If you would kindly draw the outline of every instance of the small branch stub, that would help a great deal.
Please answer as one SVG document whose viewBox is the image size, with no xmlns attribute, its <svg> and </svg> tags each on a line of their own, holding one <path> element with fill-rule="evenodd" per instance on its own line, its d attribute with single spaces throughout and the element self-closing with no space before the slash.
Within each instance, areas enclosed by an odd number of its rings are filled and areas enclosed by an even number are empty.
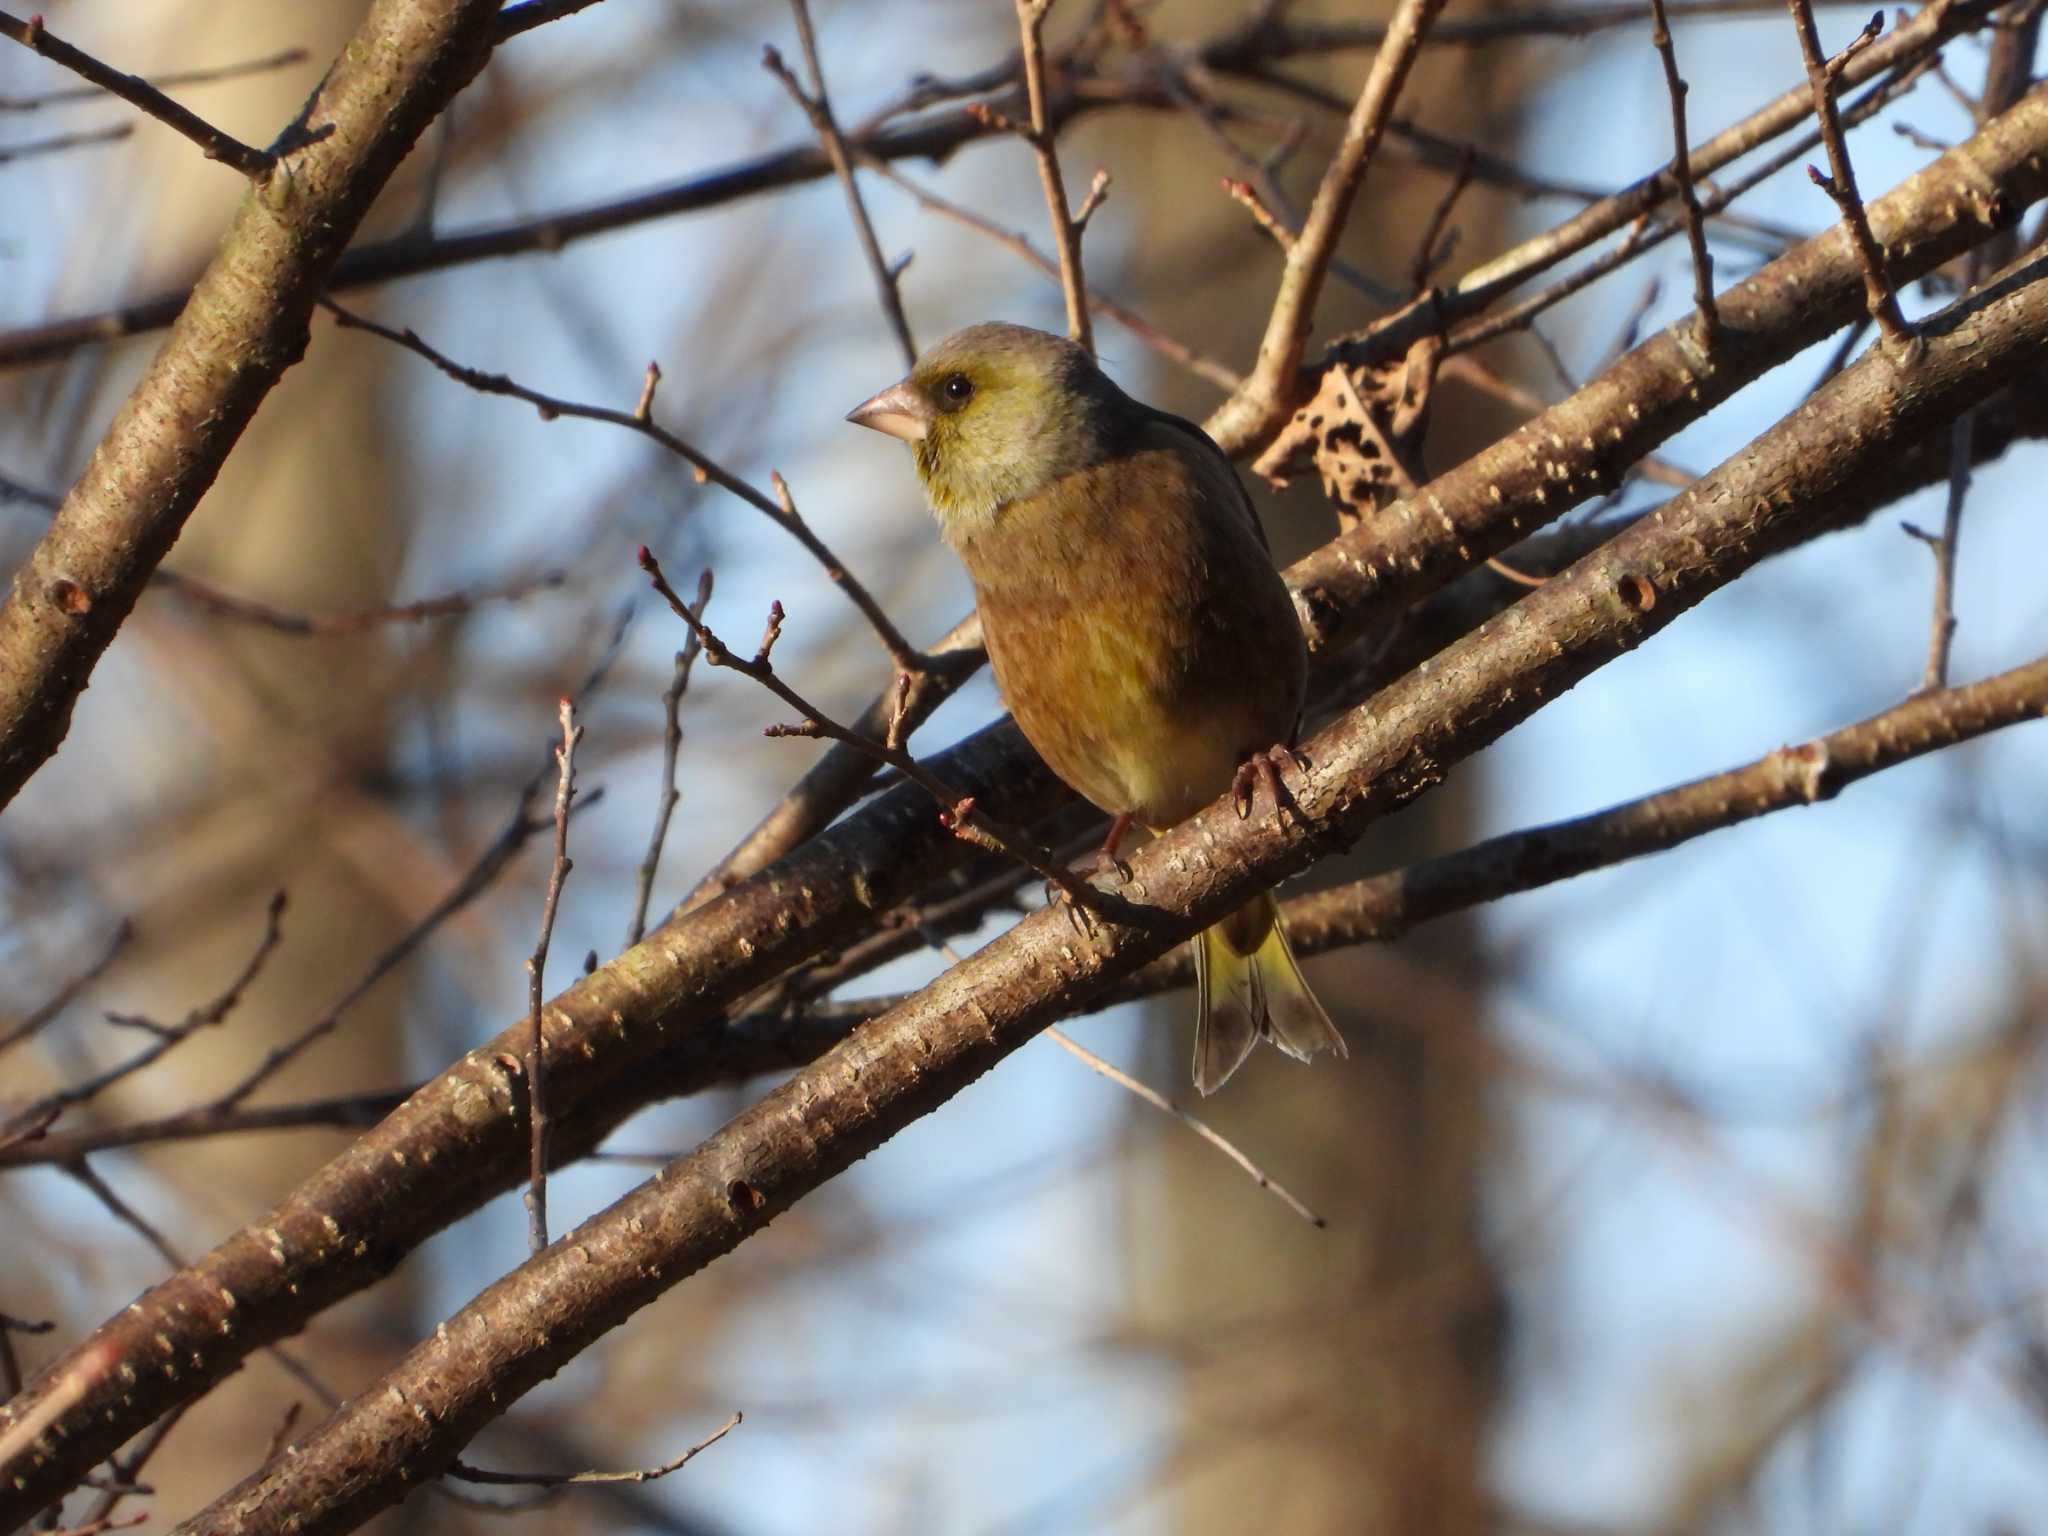
<svg viewBox="0 0 2048 1536">
<path fill-rule="evenodd" d="M 1832 60 L 1822 53 L 1810 0 L 1787 0 L 1801 46 L 1821 136 L 1826 149 L 1832 174 L 1826 175 L 1809 165 L 1808 177 L 1834 201 L 1846 225 L 1863 275 L 1868 313 L 1878 326 L 1887 354 L 1900 363 L 1911 362 L 1917 353 L 1916 334 L 1906 322 L 1884 271 L 1884 254 L 1874 235 L 1858 189 L 1834 94 L 1840 77 L 1848 62 L 1877 38 L 1883 27 L 1883 11 L 1877 12 L 1854 41 Z"/>
<path fill-rule="evenodd" d="M 1654 23 L 1652 41 L 1661 61 L 1669 99 L 1674 146 L 1672 169 L 1684 214 L 1695 279 L 1695 301 L 1698 309 L 1700 341 L 1704 350 L 1711 354 L 1718 336 L 1719 318 L 1713 291 L 1713 265 L 1704 230 L 1704 214 L 1690 169 L 1690 155 L 1685 106 L 1688 86 L 1679 73 L 1664 0 L 1651 0 Z"/>
</svg>

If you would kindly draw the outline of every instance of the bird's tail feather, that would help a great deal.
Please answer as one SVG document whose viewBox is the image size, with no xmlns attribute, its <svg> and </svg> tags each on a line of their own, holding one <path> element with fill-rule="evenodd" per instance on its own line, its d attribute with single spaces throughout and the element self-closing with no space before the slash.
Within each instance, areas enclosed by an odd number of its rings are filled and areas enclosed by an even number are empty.
<svg viewBox="0 0 2048 1536">
<path fill-rule="evenodd" d="M 1287 941 L 1274 897 L 1269 891 L 1195 938 L 1198 1008 L 1193 1079 L 1203 1095 L 1214 1092 L 1236 1071 L 1262 1035 L 1295 1059 L 1306 1061 L 1323 1049 L 1347 1056 L 1346 1044 L 1302 976 Z"/>
</svg>

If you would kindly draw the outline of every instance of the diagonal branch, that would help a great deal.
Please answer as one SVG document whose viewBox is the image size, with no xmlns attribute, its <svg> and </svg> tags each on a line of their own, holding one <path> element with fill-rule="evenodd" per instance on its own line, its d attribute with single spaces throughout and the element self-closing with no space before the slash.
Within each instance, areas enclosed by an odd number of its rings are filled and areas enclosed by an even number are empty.
<svg viewBox="0 0 2048 1536">
<path fill-rule="evenodd" d="M 827 93 L 815 31 L 806 0 L 790 0 L 810 85 L 801 85 L 774 48 L 765 48 L 762 61 L 808 117 L 843 189 L 858 238 L 876 284 L 878 298 L 909 369 L 916 362 L 917 350 L 902 302 L 899 270 L 884 257 L 856 179 L 851 159 Z"/>
<path fill-rule="evenodd" d="M 1400 680 L 1305 744 L 1311 767 L 1293 787 L 1299 822 L 1237 818 L 1226 797 L 1132 856 L 1133 881 L 1175 919 L 1166 931 L 1106 922 L 1083 940 L 1053 911 L 1029 917 L 733 1119 L 696 1149 L 486 1290 L 283 1458 L 253 1475 L 179 1531 L 312 1536 L 349 1530 L 446 1465 L 481 1427 L 592 1343 L 916 1119 L 932 1111 L 1056 1020 L 1094 1005 L 1111 987 L 1188 935 L 1435 786 L 1447 770 L 1611 659 L 1632 649 L 1763 559 L 1876 506 L 1890 495 L 1889 455 L 2048 356 L 2048 253 L 1930 321 L 1909 389 L 1886 358 L 1864 359 L 1698 484 L 1447 652 L 1438 668 Z M 1825 792 L 1827 764 L 1803 765 L 1815 795 Z"/>
<path fill-rule="evenodd" d="M 204 150 L 207 158 L 220 161 L 259 184 L 267 179 L 275 162 L 271 153 L 248 146 L 179 105 L 147 80 L 112 68 L 92 55 L 48 33 L 39 13 L 24 21 L 0 11 L 0 34 L 8 37 L 169 126 Z"/>
<path fill-rule="evenodd" d="M 1666 84 L 1673 129 L 1674 155 L 1671 168 L 1684 214 L 1695 278 L 1695 301 L 1698 311 L 1702 348 L 1712 351 L 1719 324 L 1713 293 L 1713 262 L 1705 236 L 1704 215 L 1691 172 L 1685 105 L 1689 87 L 1680 74 L 1669 25 L 1666 0 L 1651 0 L 1654 19 L 1652 41 L 1660 59 Z"/>
<path fill-rule="evenodd" d="M 1225 447 L 1258 443 L 1272 434 L 1296 402 L 1302 361 L 1316 302 L 1354 198 L 1430 28 L 1447 0 L 1401 0 L 1346 126 L 1340 145 L 1324 174 L 1302 229 L 1287 248 L 1283 271 L 1254 369 L 1241 389 L 1213 413 L 1206 428 Z"/>
<path fill-rule="evenodd" d="M 1081 232 L 1087 213 L 1076 216 L 1068 200 L 1054 136 L 1056 128 L 1048 103 L 1042 29 L 1053 0 L 1015 0 L 1021 40 L 1021 65 L 1030 113 L 1029 128 L 1023 135 L 1034 151 L 1048 208 L 1049 220 L 1059 264 L 1070 338 L 1092 355 L 1095 349 L 1081 259 Z"/>
<path fill-rule="evenodd" d="M 352 249 L 335 268 L 328 288 L 335 293 L 485 260 L 560 250 L 572 242 L 649 221 L 693 212 L 833 174 L 822 148 L 808 141 L 595 204 L 550 210 L 540 215 L 422 240 L 412 233 Z M 859 158 L 944 160 L 956 150 L 998 131 L 966 108 L 934 113 L 891 127 L 901 113 L 976 92 L 1014 92 L 1019 82 L 1015 63 L 938 92 L 923 84 L 845 135 Z M 1611 197 L 1598 198 L 1569 224 L 1462 279 L 1451 297 L 1457 314 L 1475 313 L 1504 291 L 1637 218 L 1675 193 L 1667 178 L 1651 177 Z M 1235 28 L 1172 60 L 1167 76 L 1192 67 L 1299 90 L 1271 67 L 1282 59 L 1377 47 L 1386 29 L 1373 23 L 1331 26 L 1288 24 Z M 179 314 L 191 291 L 182 287 L 90 313 L 0 333 L 0 368 L 47 361 L 80 348 L 164 327 Z M 1984 26 L 2003 0 L 1937 0 L 1849 65 L 1842 82 L 1852 86 L 1926 54 L 1943 40 Z M 1073 81 L 1077 89 L 1055 93 L 1049 104 L 1061 128 L 1087 114 L 1117 108 L 1182 111 L 1185 99 L 1142 68 Z M 1811 98 L 1802 86 L 1693 150 L 1693 171 L 1703 177 L 1810 115 Z M 1574 35 L 1642 21 L 1647 6 L 1619 5 L 1530 17 L 1532 31 Z M 1775 7 L 1778 0 L 1669 0 L 1671 16 L 1734 14 Z M 1427 131 L 1395 119 L 1388 130 L 1416 146 L 1431 163 L 1454 165 L 1458 152 Z M 554 9 L 555 0 L 529 0 L 502 13 L 504 22 L 533 8 Z M 1515 185 L 1581 195 L 1523 177 Z M 1432 29 L 1432 42 L 1457 34 L 1455 24 Z M 1409 330 L 1391 353 L 1398 357 L 1417 332 Z M 1396 316 L 1408 327 L 1418 323 L 1411 310 Z M 1486 173 L 1490 156 L 1476 163 Z"/>
<path fill-rule="evenodd" d="M 305 112 L 324 132 L 289 157 L 289 195 L 276 195 L 275 180 L 249 192 L 172 334 L 115 417 L 43 539 L 17 572 L 0 616 L 0 810 L 58 747 L 92 670 L 265 396 L 305 348 L 313 301 L 371 202 L 423 129 L 484 64 L 497 0 L 374 0 L 355 39 L 340 53 Z"/>
<path fill-rule="evenodd" d="M 387 1273 L 411 1248 L 525 1174 L 516 1092 L 496 1058 L 521 1039 L 510 1030 L 451 1065 L 262 1217 L 117 1315 L 36 1379 L 0 1423 L 50 1422 L 46 1405 L 78 1387 L 62 1438 L 0 1469 L 0 1526 L 17 1508 L 32 1512 L 164 1411 L 229 1373 L 255 1344 L 296 1331 L 323 1308 Z M 870 774 L 863 761 L 846 789 L 846 768 L 821 766 L 807 793 L 789 798 L 692 908 L 551 1001 L 550 1026 L 568 1047 L 549 1082 L 565 1115 L 557 1153 L 582 1145 L 701 1068 L 714 1045 L 729 1065 L 734 1042 L 711 1028 L 723 1012 L 817 954 L 872 931 L 874 916 L 912 898 L 966 853 L 932 818 L 924 792 L 906 784 L 821 831 L 804 825 L 821 812 L 829 822 Z M 1453 575 L 1602 487 L 1624 464 L 1861 310 L 1855 259 L 1836 228 L 1722 296 L 1732 339 L 1705 380 L 1671 335 L 1655 337 L 1510 439 L 1505 458 L 1487 455 L 1423 488 L 1401 539 L 1368 542 L 1361 532 L 1291 569 L 1306 624 L 1328 650 L 1357 623 Z M 1874 206 L 1902 281 L 1930 270 L 2009 221 L 2048 188 L 2048 90 L 2039 90 Z M 1059 790 L 1010 725 L 992 727 L 929 760 L 946 781 L 1021 824 L 1059 803 Z M 182 1364 L 175 1379 L 146 1369 L 133 1384 L 101 1379 L 94 1361 L 150 1358 L 157 1331 L 171 1339 Z M 1895 464 L 1924 453 L 1926 439 L 1864 452 L 1896 489 Z M 1494 637 L 1523 633 L 1554 583 L 1490 626 Z M 790 1050 L 771 1037 L 745 1036 L 766 1064 L 788 1064 Z M 880 737 L 888 719 L 886 700 L 856 728 Z"/>
<path fill-rule="evenodd" d="M 1834 201 L 1850 233 L 1864 277 L 1867 306 L 1889 352 L 1900 360 L 1908 356 L 1913 338 L 1883 269 L 1883 254 L 1874 235 L 1859 192 L 1836 101 L 1837 82 L 1848 61 L 1874 41 L 1884 22 L 1882 9 L 1840 55 L 1830 58 L 1822 53 L 1810 0 L 1787 0 L 1801 45 L 1816 117 L 1833 174 L 1825 176 L 1809 165 L 1808 176 Z"/>
</svg>

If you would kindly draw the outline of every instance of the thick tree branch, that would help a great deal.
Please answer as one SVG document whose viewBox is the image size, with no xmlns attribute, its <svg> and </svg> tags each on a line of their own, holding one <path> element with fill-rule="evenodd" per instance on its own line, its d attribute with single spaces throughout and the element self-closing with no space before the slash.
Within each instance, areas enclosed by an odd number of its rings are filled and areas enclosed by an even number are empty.
<svg viewBox="0 0 2048 1536">
<path fill-rule="evenodd" d="M 47 1370 L 0 1419 L 17 1423 L 81 1380 L 81 1401 L 64 1415 L 65 1436 L 0 1469 L 0 1523 L 16 1508 L 31 1512 L 160 1413 L 225 1375 L 253 1346 L 294 1331 L 331 1302 L 377 1279 L 423 1239 L 521 1177 L 525 1150 L 514 1090 L 497 1058 L 524 1045 L 523 1024 L 463 1057 L 267 1214 L 187 1270 L 159 1285 Z M 907 784 L 814 836 L 784 862 L 722 890 L 553 1000 L 546 1011 L 551 1087 L 561 1111 L 558 1157 L 676 1084 L 675 1071 L 647 1072 L 653 1060 L 700 1060 L 723 1010 L 817 954 L 871 930 L 876 915 L 907 901 L 966 854 L 933 817 L 925 793 Z M 1583 465 L 1620 466 L 1860 308 L 1860 278 L 1838 229 L 1722 296 L 1723 319 L 1745 345 L 1723 347 L 1707 379 L 1667 332 L 1513 437 L 1505 465 L 1482 455 L 1478 472 L 1454 471 L 1292 572 L 1314 633 L 1330 641 L 1425 585 L 1405 564 L 1436 577 L 1462 569 L 1593 491 Z M 2040 91 L 1872 208 L 1901 278 L 1928 270 L 2014 215 L 2048 185 L 2048 93 Z M 943 779 L 1024 824 L 1060 800 L 1056 785 L 1006 724 L 930 760 Z M 845 787 L 837 781 L 786 804 L 787 816 L 748 844 L 749 863 Z M 174 1342 L 177 1376 L 145 1368 L 134 1383 L 101 1380 L 92 1360 L 155 1361 L 157 1332 Z M 1525 625 L 1553 590 L 1545 587 L 1481 634 Z M 1892 463 L 1925 450 L 1924 439 L 1888 443 Z"/>
<path fill-rule="evenodd" d="M 1613 196 L 1594 203 L 1554 228 L 1469 271 L 1447 290 L 1431 293 L 1333 345 L 1328 360 L 1366 366 L 1399 359 L 1416 340 L 1485 311 L 1503 294 L 1620 230 L 1678 194 L 1677 182 L 1669 166 Z M 1948 38 L 1982 26 L 1996 11 L 2001 0 L 1935 0 L 1903 25 L 1846 61 L 1836 78 L 1840 89 L 1854 86 L 1916 61 Z M 1688 168 L 1695 179 L 1711 176 L 1730 163 L 1809 118 L 1814 105 L 1810 90 L 1804 83 L 1688 152 Z M 1255 440 L 1241 437 L 1234 423 L 1212 417 L 1208 428 L 1225 449 L 1234 454 L 1259 445 Z"/>
<path fill-rule="evenodd" d="M 1846 231 L 1837 224 L 1722 292 L 1716 301 L 1722 330 L 1713 356 L 1701 355 L 1690 317 L 1650 337 L 1574 394 L 1424 487 L 1417 495 L 1397 501 L 1296 564 L 1290 573 L 1314 646 L 1337 646 L 1583 502 L 1618 485 L 1630 464 L 1769 369 L 1864 312 L 1862 271 Z M 2048 87 L 2036 87 L 2009 112 L 1869 206 L 1869 217 L 1899 282 L 1919 277 L 2012 223 L 2027 204 L 2048 193 Z"/>
<path fill-rule="evenodd" d="M 1730 290 L 1716 305 L 1734 318 L 1741 333 L 1704 359 L 1686 323 L 1650 337 L 1562 403 L 1540 413 L 1503 440 L 1304 559 L 1287 572 L 1314 647 L 1331 650 L 1590 497 L 1612 488 L 1644 455 L 1743 387 L 1861 312 L 1860 270 L 1838 229 L 1802 243 Z M 2048 192 L 2048 89 L 2039 91 L 1871 207 L 1901 281 L 1924 275 L 1965 248 L 2011 226 L 2025 206 Z M 688 908 L 789 853 L 836 817 L 872 777 L 872 763 L 836 749 L 821 761 L 692 895 Z M 978 627 L 971 616 L 938 649 L 962 657 L 948 677 L 921 679 L 910 717 L 921 722 L 980 661 Z M 877 698 L 856 729 L 879 735 L 889 702 Z"/>
<path fill-rule="evenodd" d="M 871 1022 L 645 1184 L 482 1293 L 387 1374 L 277 1460 L 179 1530 L 188 1533 L 346 1532 L 444 1467 L 484 1424 L 604 1334 L 911 1122 L 933 1110 L 1055 1020 L 1093 1006 L 1117 982 L 1195 931 L 1438 783 L 1450 767 L 1768 556 L 1867 512 L 1890 496 L 1889 450 L 1945 422 L 2048 354 L 2048 254 L 2041 254 L 1928 322 L 1921 360 L 1908 376 L 1882 358 L 1865 359 L 1714 473 L 1447 652 L 1436 667 L 1397 682 L 1305 744 L 1311 766 L 1291 788 L 1301 817 L 1238 819 L 1226 798 L 1133 855 L 1130 893 L 1174 915 L 1164 929 L 1104 922 L 1080 939 L 1061 912 L 1032 915 L 910 999 Z M 1828 764 L 1800 762 L 1792 781 L 1809 798 L 1827 792 Z"/>
<path fill-rule="evenodd" d="M 302 116 L 304 147 L 286 154 L 262 185 L 252 188 L 164 347 L 117 415 L 37 548 L 17 572 L 0 616 L 0 809 L 57 748 L 95 664 L 272 385 L 305 350 L 312 304 L 362 215 L 417 136 L 486 60 L 496 0 L 374 0 L 356 38 L 342 51 Z"/>
</svg>

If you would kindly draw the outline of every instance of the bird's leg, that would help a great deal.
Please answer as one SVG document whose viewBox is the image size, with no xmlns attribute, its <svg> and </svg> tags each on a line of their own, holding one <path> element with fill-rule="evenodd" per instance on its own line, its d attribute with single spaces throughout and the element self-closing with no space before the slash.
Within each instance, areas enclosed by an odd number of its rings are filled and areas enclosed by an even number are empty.
<svg viewBox="0 0 2048 1536">
<path fill-rule="evenodd" d="M 1117 849 L 1134 820 L 1134 813 L 1125 812 L 1115 815 L 1096 857 L 1098 875 L 1114 871 L 1121 882 L 1127 883 L 1133 878 L 1130 866 L 1118 857 Z"/>
<path fill-rule="evenodd" d="M 1240 821 L 1249 816 L 1258 786 L 1263 784 L 1270 793 L 1276 818 L 1284 826 L 1289 815 L 1293 815 L 1298 825 L 1306 825 L 1306 819 L 1280 777 L 1283 762 L 1305 772 L 1309 766 L 1308 760 L 1290 745 L 1282 743 L 1251 755 L 1237 770 L 1232 785 L 1233 803 Z"/>
</svg>

